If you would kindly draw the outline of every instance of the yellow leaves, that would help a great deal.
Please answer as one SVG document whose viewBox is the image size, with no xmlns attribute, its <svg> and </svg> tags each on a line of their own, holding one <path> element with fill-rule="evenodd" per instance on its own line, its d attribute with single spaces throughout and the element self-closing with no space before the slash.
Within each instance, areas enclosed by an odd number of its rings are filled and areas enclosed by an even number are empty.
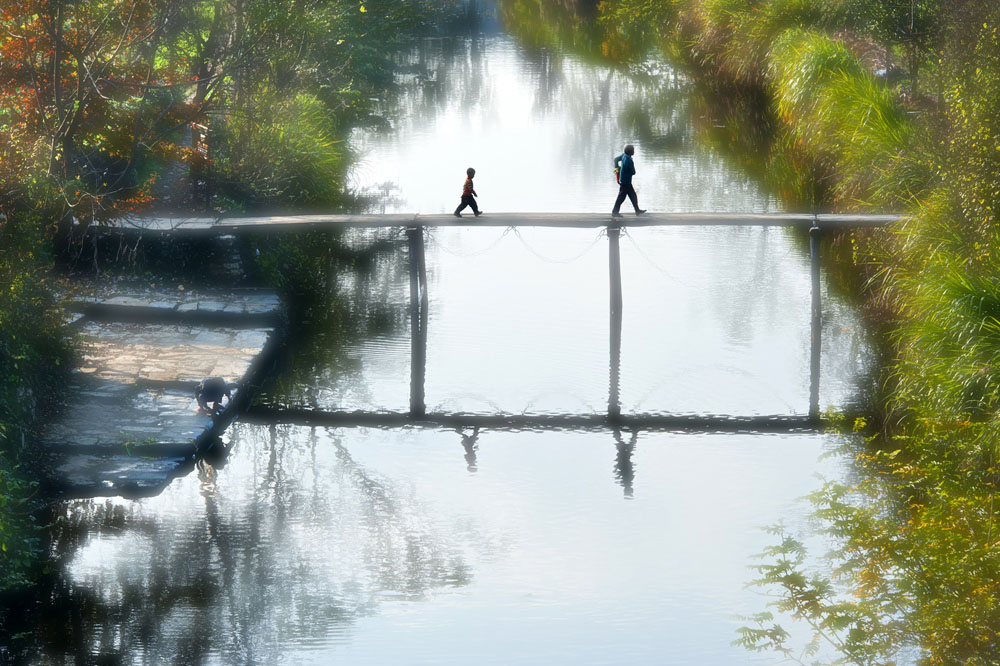
<svg viewBox="0 0 1000 666">
<path fill-rule="evenodd" d="M 362 4 L 360 6 L 360 12 L 363 13 L 367 13 L 366 5 Z"/>
</svg>

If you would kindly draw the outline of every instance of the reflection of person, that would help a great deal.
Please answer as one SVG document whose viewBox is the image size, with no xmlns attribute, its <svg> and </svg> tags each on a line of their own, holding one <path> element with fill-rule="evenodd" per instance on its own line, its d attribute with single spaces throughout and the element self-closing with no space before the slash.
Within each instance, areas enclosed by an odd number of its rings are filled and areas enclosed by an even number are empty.
<svg viewBox="0 0 1000 666">
<path fill-rule="evenodd" d="M 620 208 L 627 196 L 634 207 L 636 216 L 647 212 L 643 209 L 639 209 L 636 192 L 632 184 L 632 177 L 635 173 L 635 169 L 633 157 L 635 151 L 633 144 L 625 145 L 623 154 L 616 157 L 614 161 L 614 165 L 619 174 L 620 189 L 612 211 L 612 216 L 621 217 Z"/>
<path fill-rule="evenodd" d="M 477 458 L 476 451 L 479 432 L 479 426 L 474 426 L 473 431 L 471 435 L 466 435 L 460 427 L 455 430 L 461 435 L 463 448 L 465 449 L 465 458 L 468 472 L 477 472 Z"/>
<path fill-rule="evenodd" d="M 467 178 L 464 184 L 460 204 L 456 209 L 454 213 L 455 217 L 462 217 L 461 212 L 467 206 L 471 208 L 476 217 L 483 213 L 479 210 L 475 199 L 478 195 L 475 191 L 473 185 L 473 179 L 476 173 L 475 169 L 471 167 L 467 169 Z"/>
<path fill-rule="evenodd" d="M 625 498 L 631 500 L 634 496 L 634 480 L 635 474 L 632 459 L 638 436 L 638 429 L 632 432 L 628 444 L 624 441 L 619 428 L 615 427 L 613 433 L 617 448 L 617 453 L 615 467 L 615 476 L 623 488 Z"/>
</svg>

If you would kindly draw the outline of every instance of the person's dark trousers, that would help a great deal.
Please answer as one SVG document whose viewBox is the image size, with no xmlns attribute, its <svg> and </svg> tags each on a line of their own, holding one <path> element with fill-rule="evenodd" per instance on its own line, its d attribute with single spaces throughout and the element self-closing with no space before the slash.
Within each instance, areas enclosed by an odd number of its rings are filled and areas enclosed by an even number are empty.
<svg viewBox="0 0 1000 666">
<path fill-rule="evenodd" d="M 479 210 L 476 202 L 474 197 L 470 195 L 471 196 L 462 196 L 460 205 L 456 208 L 455 213 L 457 215 L 468 206 L 472 209 L 473 213 L 477 215 L 479 214 Z"/>
<path fill-rule="evenodd" d="M 637 199 L 637 195 L 632 184 L 630 183 L 620 183 L 620 190 L 613 208 L 613 213 L 619 213 L 621 205 L 624 201 L 626 197 L 628 197 L 634 208 L 638 213 L 639 209 Z"/>
</svg>

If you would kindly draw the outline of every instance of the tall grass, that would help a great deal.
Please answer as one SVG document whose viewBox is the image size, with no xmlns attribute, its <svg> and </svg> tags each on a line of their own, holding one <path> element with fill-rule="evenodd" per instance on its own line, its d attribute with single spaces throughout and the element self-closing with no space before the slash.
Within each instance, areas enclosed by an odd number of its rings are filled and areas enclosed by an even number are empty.
<svg viewBox="0 0 1000 666">
<path fill-rule="evenodd" d="M 929 183 L 929 175 L 915 166 L 919 151 L 914 141 L 914 126 L 892 90 L 868 71 L 844 43 L 817 31 L 796 29 L 785 32 L 773 45 L 770 60 L 771 87 L 779 116 L 798 142 L 833 180 L 831 191 L 834 203 L 844 208 L 898 209 L 911 201 L 914 192 L 924 191 Z"/>
<path fill-rule="evenodd" d="M 839 657 L 828 663 L 897 663 L 907 651 L 918 653 L 921 664 L 996 665 L 1000 645 L 1000 355 L 1000 4 L 914 2 L 921 17 L 943 17 L 934 31 L 949 38 L 931 67 L 910 61 L 910 72 L 933 70 L 941 79 L 941 99 L 917 98 L 872 73 L 872 52 L 917 54 L 923 47 L 915 41 L 901 50 L 899 30 L 886 32 L 884 5 L 860 0 L 691 0 L 676 17 L 674 38 L 696 77 L 723 91 L 766 89 L 776 121 L 767 162 L 790 193 L 808 197 L 813 181 L 814 204 L 824 208 L 907 212 L 911 217 L 891 235 L 861 239 L 861 253 L 877 264 L 872 296 L 887 305 L 894 355 L 885 378 L 885 426 L 869 446 L 853 447 L 857 476 L 849 485 L 831 483 L 811 498 L 833 544 L 828 578 L 816 575 L 799 542 L 783 532 L 781 543 L 769 550 L 757 583 L 779 590 L 776 607 L 810 621 L 816 640 L 792 653 L 788 636 L 768 612 L 756 616 L 738 640 L 749 648 L 774 650 L 807 661 L 824 637 L 837 646 Z M 880 40 L 862 62 L 854 48 Z"/>
<path fill-rule="evenodd" d="M 268 207 L 279 202 L 305 208 L 334 205 L 342 200 L 343 149 L 334 132 L 335 123 L 332 115 L 316 97 L 303 93 L 285 98 L 276 91 L 265 90 L 254 96 L 253 103 L 238 108 L 214 122 L 213 139 L 217 146 L 215 157 L 213 179 L 220 192 L 227 200 L 248 208 Z"/>
</svg>

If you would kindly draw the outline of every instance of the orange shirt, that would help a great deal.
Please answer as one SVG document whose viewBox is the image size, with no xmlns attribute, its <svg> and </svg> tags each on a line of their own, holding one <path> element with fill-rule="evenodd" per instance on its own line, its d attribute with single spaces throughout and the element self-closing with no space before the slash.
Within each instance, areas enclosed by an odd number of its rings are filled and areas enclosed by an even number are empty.
<svg viewBox="0 0 1000 666">
<path fill-rule="evenodd" d="M 473 186 L 473 179 L 468 177 L 463 186 L 462 196 L 473 196 L 474 191 Z"/>
</svg>

